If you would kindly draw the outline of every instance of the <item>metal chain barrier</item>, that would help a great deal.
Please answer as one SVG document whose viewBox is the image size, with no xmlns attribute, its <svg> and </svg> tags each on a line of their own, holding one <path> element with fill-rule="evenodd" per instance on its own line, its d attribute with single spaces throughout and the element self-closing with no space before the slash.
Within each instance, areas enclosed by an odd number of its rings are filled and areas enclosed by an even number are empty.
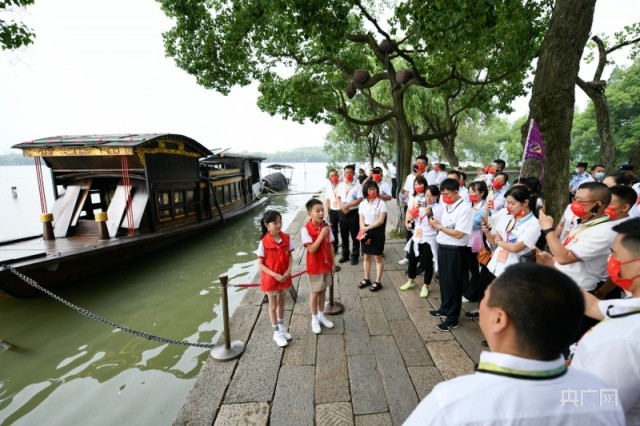
<svg viewBox="0 0 640 426">
<path fill-rule="evenodd" d="M 238 287 L 242 288 L 257 287 L 261 285 L 261 283 L 243 283 L 239 284 L 227 284 L 227 287 Z M 291 278 L 293 279 L 298 277 L 306 273 L 306 270 L 303 270 L 292 275 Z"/>
<path fill-rule="evenodd" d="M 197 347 L 211 349 L 217 346 L 214 344 L 194 343 L 186 341 L 175 340 L 158 336 L 119 325 L 83 308 L 77 306 L 60 297 L 41 286 L 34 280 L 18 271 L 11 266 L 1 265 L 2 267 L 8 270 L 23 280 L 24 282 L 46 294 L 59 302 L 71 308 L 84 316 L 115 328 L 120 329 L 128 333 L 154 341 L 179 345 Z"/>
</svg>

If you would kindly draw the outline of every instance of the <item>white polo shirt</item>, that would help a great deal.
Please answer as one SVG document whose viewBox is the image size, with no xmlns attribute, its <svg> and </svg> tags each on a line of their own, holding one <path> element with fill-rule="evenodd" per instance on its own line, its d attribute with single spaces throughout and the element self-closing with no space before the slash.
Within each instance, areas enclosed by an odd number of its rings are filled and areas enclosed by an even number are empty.
<svg viewBox="0 0 640 426">
<path fill-rule="evenodd" d="M 494 191 L 493 203 L 493 207 L 492 211 L 497 212 L 502 209 L 506 206 L 506 199 L 505 195 L 508 190 L 507 186 L 505 185 L 498 191 Z"/>
<path fill-rule="evenodd" d="M 330 210 L 340 210 L 341 204 L 337 199 L 340 182 L 334 186 L 330 180 L 326 187 L 325 195 L 325 199 L 330 201 Z"/>
<path fill-rule="evenodd" d="M 601 395 L 605 395 L 609 388 L 603 381 L 591 374 L 571 368 L 559 377 L 533 380 L 525 377 L 536 377 L 561 374 L 566 368 L 562 356 L 553 361 L 538 361 L 500 353 L 481 352 L 478 370 L 475 374 L 461 376 L 438 384 L 404 422 L 404 426 L 449 425 L 499 426 L 504 425 L 536 426 L 585 425 L 624 425 L 624 416 L 620 405 L 601 403 Z M 488 370 L 500 370 L 518 373 L 525 376 L 516 378 L 498 374 Z"/>
<path fill-rule="evenodd" d="M 437 234 L 437 230 L 433 229 L 429 224 L 429 220 L 427 216 L 427 210 L 425 196 L 424 194 L 419 194 L 411 197 L 408 203 L 408 211 L 415 208 L 419 210 L 419 215 L 414 218 L 414 229 L 413 238 L 417 240 L 420 244 L 426 242 L 435 238 Z M 441 222 L 443 210 L 444 212 L 443 204 L 435 203 L 430 206 L 434 217 L 437 220 Z M 417 228 L 422 230 L 420 232 L 416 232 Z"/>
<path fill-rule="evenodd" d="M 503 273 L 506 267 L 520 262 L 520 257 L 530 252 L 533 248 L 540 236 L 540 226 L 537 218 L 531 213 L 514 224 L 512 216 L 503 216 L 501 220 L 492 230 L 493 235 L 498 233 L 504 241 L 511 242 L 522 242 L 526 245 L 524 249 L 516 253 L 510 252 L 498 247 L 494 251 L 491 259 L 487 266 L 488 270 L 497 277 Z"/>
<path fill-rule="evenodd" d="M 439 186 L 447 177 L 448 173 L 445 171 L 439 171 L 437 175 L 435 184 Z"/>
<path fill-rule="evenodd" d="M 425 176 L 425 177 L 427 181 L 428 185 L 436 185 L 437 173 L 433 168 L 432 170 L 428 172 Z"/>
<path fill-rule="evenodd" d="M 558 240 L 563 241 L 568 237 L 571 230 L 576 224 L 578 217 L 574 215 L 571 209 L 570 203 L 566 208 L 564 212 L 561 220 L 563 224 L 563 227 Z"/>
<path fill-rule="evenodd" d="M 466 202 L 460 197 L 455 203 L 448 205 L 443 203 L 443 211 L 441 221 L 442 226 L 449 229 L 453 229 L 461 232 L 465 234 L 462 238 L 458 239 L 448 235 L 443 232 L 439 232 L 436 238 L 436 242 L 441 245 L 467 246 L 471 235 L 473 224 L 473 212 L 470 203 Z"/>
<path fill-rule="evenodd" d="M 386 195 L 393 196 L 390 184 L 384 181 L 380 181 L 382 182 L 378 183 L 379 193 L 380 194 Z"/>
<path fill-rule="evenodd" d="M 606 268 L 611 245 L 615 237 L 616 233 L 611 230 L 613 224 L 606 215 L 605 217 L 590 221 L 585 224 L 579 224 L 573 227 L 568 237 L 560 242 L 575 256 L 578 261 L 570 264 L 561 265 L 556 260 L 555 267 L 570 277 L 581 287 L 587 291 L 595 290 L 597 283 L 601 281 Z"/>
<path fill-rule="evenodd" d="M 364 215 L 364 221 L 366 225 L 371 225 L 378 220 L 382 213 L 387 213 L 387 209 L 386 202 L 379 198 L 377 198 L 372 201 L 366 200 L 359 204 L 359 214 Z"/>
<path fill-rule="evenodd" d="M 587 332 L 577 344 L 571 365 L 572 369 L 583 370 L 596 375 L 611 387 L 617 389 L 617 395 L 623 407 L 628 425 L 640 425 L 640 297 L 621 300 L 606 300 L 599 302 L 599 308 L 605 316 L 604 320 Z M 620 317 L 615 319 L 616 315 L 626 315 Z M 610 318 L 607 313 L 614 317 Z"/>
<path fill-rule="evenodd" d="M 408 192 L 409 194 L 413 194 L 414 190 L 414 182 L 416 178 L 416 176 L 414 173 L 410 174 L 406 177 L 403 187 L 403 190 Z"/>
<path fill-rule="evenodd" d="M 337 196 L 339 196 L 343 204 L 349 203 L 363 197 L 362 192 L 362 187 L 355 177 L 354 181 L 350 184 L 346 182 L 342 182 L 338 185 L 338 189 Z M 349 207 L 350 211 L 358 209 L 358 205 Z"/>
</svg>

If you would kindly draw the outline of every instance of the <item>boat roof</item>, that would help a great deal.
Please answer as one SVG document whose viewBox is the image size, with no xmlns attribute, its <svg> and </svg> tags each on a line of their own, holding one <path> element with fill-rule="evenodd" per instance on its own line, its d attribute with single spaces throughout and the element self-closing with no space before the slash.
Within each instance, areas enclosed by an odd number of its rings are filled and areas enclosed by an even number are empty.
<svg viewBox="0 0 640 426">
<path fill-rule="evenodd" d="M 225 152 L 211 155 L 201 159 L 200 162 L 220 162 L 226 159 L 231 159 L 253 160 L 262 161 L 266 158 L 249 154 L 241 154 L 235 153 Z"/>
<path fill-rule="evenodd" d="M 213 153 L 201 144 L 193 139 L 183 135 L 170 133 L 134 133 L 132 134 L 68 135 L 48 137 L 24 142 L 13 146 L 12 148 L 27 150 L 33 149 L 80 148 L 135 148 L 141 146 L 157 139 L 169 139 L 183 143 L 203 156 L 207 156 Z"/>
<path fill-rule="evenodd" d="M 294 167 L 289 165 L 279 164 L 271 164 L 265 167 L 268 167 L 266 168 L 281 169 L 293 169 Z"/>
</svg>

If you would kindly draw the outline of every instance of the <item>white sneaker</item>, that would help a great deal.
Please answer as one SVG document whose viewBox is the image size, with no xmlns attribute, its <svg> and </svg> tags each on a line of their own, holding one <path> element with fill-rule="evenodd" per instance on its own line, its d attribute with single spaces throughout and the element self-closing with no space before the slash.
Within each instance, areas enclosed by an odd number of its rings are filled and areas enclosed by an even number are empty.
<svg viewBox="0 0 640 426">
<path fill-rule="evenodd" d="M 410 261 L 406 258 L 404 258 L 399 261 L 398 260 L 398 264 L 403 265 L 407 265 L 409 262 Z"/>
<path fill-rule="evenodd" d="M 321 330 L 320 323 L 316 321 L 312 321 L 311 324 L 311 328 L 313 333 L 318 334 L 322 333 L 321 332 Z"/>
<path fill-rule="evenodd" d="M 319 323 L 326 328 L 330 328 L 329 329 L 334 328 L 334 323 L 325 317 L 324 317 L 320 319 L 319 318 Z"/>
<path fill-rule="evenodd" d="M 287 327 L 283 325 L 279 325 L 279 333 L 288 341 L 292 339 L 292 337 L 290 333 L 288 333 L 288 329 Z"/>
<path fill-rule="evenodd" d="M 286 339 L 281 333 L 279 330 L 278 331 L 274 331 L 273 338 L 273 339 L 276 343 L 278 346 L 283 347 L 287 346 L 288 343 Z"/>
</svg>

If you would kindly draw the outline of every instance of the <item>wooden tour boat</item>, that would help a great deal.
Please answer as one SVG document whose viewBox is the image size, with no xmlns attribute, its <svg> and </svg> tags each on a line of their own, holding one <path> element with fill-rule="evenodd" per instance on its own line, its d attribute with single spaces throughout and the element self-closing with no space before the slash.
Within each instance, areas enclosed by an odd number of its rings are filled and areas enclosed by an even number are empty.
<svg viewBox="0 0 640 426">
<path fill-rule="evenodd" d="M 180 134 L 148 134 L 63 136 L 40 139 L 15 145 L 28 157 L 34 157 L 38 171 L 42 211 L 43 235 L 0 242 L 0 265 L 9 265 L 51 290 L 193 235 L 262 204 L 267 199 L 259 197 L 262 186 L 260 174 L 261 157 L 212 152 L 196 141 Z M 6 268 L 0 267 L 0 290 L 14 297 L 29 297 L 41 294 Z M 43 189 L 40 158 L 51 170 L 55 201 L 49 214 Z"/>
<path fill-rule="evenodd" d="M 271 172 L 262 178 L 264 188 L 269 191 L 277 191 L 281 190 L 288 189 L 290 184 L 293 172 L 293 167 L 288 165 L 280 164 L 273 164 L 266 166 Z M 286 176 L 285 172 L 288 172 L 289 176 Z"/>
</svg>

